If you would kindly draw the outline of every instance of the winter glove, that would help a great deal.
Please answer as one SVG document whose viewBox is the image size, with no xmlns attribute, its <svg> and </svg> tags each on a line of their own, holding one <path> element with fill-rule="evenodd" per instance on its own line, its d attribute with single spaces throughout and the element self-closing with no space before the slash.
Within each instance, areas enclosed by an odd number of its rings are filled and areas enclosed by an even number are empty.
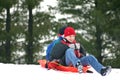
<svg viewBox="0 0 120 80">
<path fill-rule="evenodd" d="M 75 49 L 79 50 L 80 48 L 80 43 L 76 43 L 75 45 Z"/>
<path fill-rule="evenodd" d="M 75 44 L 70 44 L 69 46 L 70 48 L 75 49 Z"/>
<path fill-rule="evenodd" d="M 69 47 L 73 49 L 78 49 L 76 50 L 80 49 L 80 44 L 78 43 L 74 43 L 76 44 L 70 44 Z"/>
</svg>

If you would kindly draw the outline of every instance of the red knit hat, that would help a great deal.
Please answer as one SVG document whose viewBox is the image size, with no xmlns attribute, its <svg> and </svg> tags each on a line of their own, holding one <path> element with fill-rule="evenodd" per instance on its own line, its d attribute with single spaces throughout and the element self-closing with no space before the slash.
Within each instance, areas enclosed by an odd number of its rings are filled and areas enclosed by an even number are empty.
<svg viewBox="0 0 120 80">
<path fill-rule="evenodd" d="M 72 35 L 76 35 L 74 28 L 73 28 L 69 26 L 69 27 L 66 28 L 64 32 L 64 37 Z"/>
</svg>

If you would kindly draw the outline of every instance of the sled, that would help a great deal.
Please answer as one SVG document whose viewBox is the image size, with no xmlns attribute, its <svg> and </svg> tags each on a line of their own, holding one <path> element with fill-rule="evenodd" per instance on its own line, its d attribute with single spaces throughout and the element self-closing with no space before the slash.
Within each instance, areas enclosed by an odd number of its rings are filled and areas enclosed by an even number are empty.
<svg viewBox="0 0 120 80">
<path fill-rule="evenodd" d="M 42 66 L 40 67 L 46 68 L 46 64 L 47 64 L 47 68 L 50 69 L 58 70 L 68 72 L 78 72 L 78 69 L 72 66 L 64 66 L 54 61 L 48 62 L 45 60 L 38 60 L 38 63 Z M 83 73 L 87 73 L 85 72 L 90 71 L 88 69 L 91 67 L 89 66 L 84 66 L 83 69 Z M 91 73 L 92 73 L 92 72 L 91 71 Z"/>
</svg>

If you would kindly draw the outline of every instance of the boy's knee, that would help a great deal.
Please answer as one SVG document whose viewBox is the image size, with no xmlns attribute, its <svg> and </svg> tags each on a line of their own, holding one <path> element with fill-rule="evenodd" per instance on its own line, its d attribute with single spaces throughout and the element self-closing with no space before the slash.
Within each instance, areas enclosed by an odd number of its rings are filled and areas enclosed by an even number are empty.
<svg viewBox="0 0 120 80">
<path fill-rule="evenodd" d="M 89 55 L 88 57 L 89 59 L 93 59 L 96 58 L 92 55 Z"/>
<path fill-rule="evenodd" d="M 91 57 L 95 57 L 93 55 L 89 55 Z"/>
<path fill-rule="evenodd" d="M 68 48 L 65 53 L 66 55 L 70 55 L 70 54 L 74 53 L 74 49 Z"/>
<path fill-rule="evenodd" d="M 73 51 L 74 53 L 74 49 L 70 48 L 69 47 L 66 51 L 66 53 L 69 53 Z"/>
</svg>

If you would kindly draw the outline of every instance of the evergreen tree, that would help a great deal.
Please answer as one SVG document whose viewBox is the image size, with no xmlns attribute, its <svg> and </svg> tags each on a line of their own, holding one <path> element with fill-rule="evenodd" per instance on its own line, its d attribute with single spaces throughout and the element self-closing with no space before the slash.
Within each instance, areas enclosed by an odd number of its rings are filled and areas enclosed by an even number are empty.
<svg viewBox="0 0 120 80">
<path fill-rule="evenodd" d="M 3 60 L 7 63 L 11 62 L 11 42 L 10 44 L 11 38 L 10 32 L 11 28 L 11 20 L 10 9 L 12 6 L 13 5 L 17 3 L 17 0 L 13 0 L 7 1 L 9 0 L 5 1 L 7 0 L 0 0 L 0 5 L 1 7 L 6 9 L 6 34 L 5 47 L 5 60 Z"/>
<path fill-rule="evenodd" d="M 26 62 L 29 64 L 33 63 L 33 12 L 32 11 L 35 7 L 36 6 L 38 5 L 40 1 L 43 1 L 41 0 L 24 0 L 26 1 L 23 0 L 23 5 L 24 3 L 27 7 L 29 14 L 28 26 L 28 30 L 27 39 L 28 43 L 26 49 L 26 54 L 27 52 L 26 57 Z"/>
</svg>

